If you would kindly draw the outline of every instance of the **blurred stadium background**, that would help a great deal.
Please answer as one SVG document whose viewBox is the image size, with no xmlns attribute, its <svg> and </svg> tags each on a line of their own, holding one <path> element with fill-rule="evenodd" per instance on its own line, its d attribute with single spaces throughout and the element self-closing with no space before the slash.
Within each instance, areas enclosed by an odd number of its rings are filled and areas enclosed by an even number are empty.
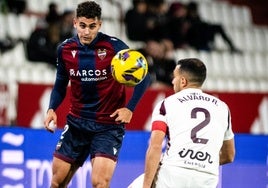
<svg viewBox="0 0 268 188">
<path fill-rule="evenodd" d="M 203 60 L 208 66 L 208 78 L 204 86 L 205 90 L 218 96 L 229 104 L 233 117 L 233 124 L 236 135 L 237 156 L 234 163 L 222 168 L 222 178 L 218 187 L 230 188 L 237 187 L 251 188 L 262 187 L 268 187 L 268 168 L 267 155 L 268 147 L 268 52 L 268 2 L 264 0 L 195 0 L 199 4 L 201 17 L 208 22 L 223 24 L 238 48 L 242 50 L 242 54 L 231 54 L 220 38 L 216 38 L 216 45 L 218 50 L 211 52 L 196 51 L 192 49 L 174 51 L 174 58 L 197 57 Z M 53 149 L 61 130 L 52 135 L 43 130 L 43 118 L 46 110 L 51 89 L 55 76 L 55 70 L 44 63 L 34 63 L 27 60 L 25 53 L 25 46 L 23 42 L 18 42 L 12 50 L 0 53 L 0 171 L 0 187 L 7 188 L 49 187 L 48 183 L 51 176 L 50 168 Z M 150 89 L 138 106 L 132 122 L 127 128 L 126 142 L 122 150 L 122 155 L 111 187 L 124 188 L 143 171 L 144 156 L 147 145 L 149 133 L 150 114 L 153 106 L 158 100 L 172 93 L 170 90 L 158 90 Z M 104 23 L 101 30 L 108 34 L 116 36 L 127 42 L 132 49 L 141 47 L 142 43 L 130 41 L 126 36 L 123 18 L 124 14 L 132 5 L 131 0 L 95 0 L 102 6 Z M 0 13 L 0 40 L 9 36 L 15 40 L 27 40 L 39 20 L 35 15 L 9 13 Z M 85 168 L 81 169 L 71 186 L 81 188 L 90 186 L 87 179 L 90 172 L 90 165 L 86 164 Z M 27 0 L 27 9 L 36 12 L 45 13 L 49 4 L 53 0 Z M 67 9 L 74 9 L 81 0 L 54 0 L 58 5 L 61 12 Z M 60 115 L 60 130 L 64 125 L 64 115 L 68 109 L 68 96 L 63 105 L 58 111 Z M 180 2 L 187 3 L 191 0 L 180 0 Z M 173 0 L 165 0 L 170 4 Z"/>
</svg>

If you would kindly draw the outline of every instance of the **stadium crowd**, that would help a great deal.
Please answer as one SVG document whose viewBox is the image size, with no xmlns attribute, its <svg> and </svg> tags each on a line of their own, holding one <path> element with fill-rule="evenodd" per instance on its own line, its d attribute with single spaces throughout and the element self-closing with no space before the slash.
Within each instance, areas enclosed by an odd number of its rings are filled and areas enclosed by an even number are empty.
<svg viewBox="0 0 268 188">
<path fill-rule="evenodd" d="M 192 49 L 198 51 L 210 52 L 217 51 L 215 38 L 219 36 L 222 40 L 230 54 L 242 54 L 241 45 L 237 44 L 233 41 L 233 37 L 226 26 L 220 23 L 211 23 L 201 17 L 199 10 L 199 1 L 178 1 L 156 0 L 128 0 L 132 2 L 123 12 L 122 16 L 124 32 L 129 42 L 143 43 L 138 49 L 146 56 L 149 62 L 149 69 L 152 76 L 152 87 L 163 88 L 170 87 L 172 71 L 175 65 L 174 51 Z M 43 12 L 39 12 L 28 8 L 30 1 L 24 0 L 5 0 L 0 3 L 2 12 L 11 12 L 15 14 L 35 15 L 38 18 L 35 27 L 27 39 L 23 39 L 25 50 L 25 55 L 28 61 L 33 62 L 44 62 L 55 67 L 56 49 L 60 43 L 74 34 L 73 25 L 73 10 L 69 9 L 59 10 L 58 5 L 56 1 L 51 1 Z M 0 45 L 2 53 L 14 48 L 20 40 L 8 36 L 0 41 Z M 103 27 L 107 24 L 104 22 Z"/>
<path fill-rule="evenodd" d="M 141 49 L 143 53 L 147 55 L 148 59 L 151 60 L 151 74 L 153 75 L 154 81 L 153 85 L 159 87 L 165 86 L 169 87 L 172 79 L 172 74 L 175 64 L 175 60 L 173 59 L 172 52 L 177 49 L 184 49 L 191 48 L 200 51 L 206 51 L 210 52 L 216 50 L 215 43 L 215 39 L 216 35 L 220 35 L 228 47 L 231 53 L 243 53 L 234 44 L 231 38 L 226 32 L 224 27 L 220 24 L 209 23 L 203 20 L 199 14 L 198 3 L 194 1 L 188 3 L 184 3 L 177 1 L 168 4 L 165 0 L 132 0 L 132 8 L 127 11 L 125 15 L 126 34 L 129 39 L 133 41 L 139 41 L 144 42 L 145 46 Z"/>
<path fill-rule="evenodd" d="M 125 13 L 124 18 L 126 29 L 126 34 L 129 40 L 134 41 L 140 41 L 145 43 L 144 47 L 140 49 L 149 59 L 152 62 L 151 73 L 155 73 L 152 77 L 170 87 L 170 74 L 174 67 L 175 62 L 171 54 L 175 49 L 192 47 L 197 50 L 203 50 L 210 51 L 214 50 L 214 39 L 216 34 L 220 34 L 229 46 L 231 52 L 240 52 L 233 43 L 226 33 L 223 27 L 219 24 L 210 24 L 202 20 L 198 12 L 198 4 L 194 2 L 186 4 L 176 1 L 170 4 L 163 0 L 132 0 L 133 7 Z M 36 26 L 26 43 L 26 55 L 28 59 L 33 62 L 45 62 L 51 65 L 55 66 L 56 53 L 56 49 L 59 44 L 67 38 L 71 37 L 74 33 L 72 19 L 74 15 L 72 10 L 59 11 L 57 3 L 53 2 L 49 4 L 45 13 L 35 12 L 27 9 L 27 1 L 10 0 L 6 2 L 4 10 L 12 12 L 16 14 L 34 14 L 39 17 Z M 6 40 L 0 42 L 2 51 L 10 49 L 14 46 L 14 41 Z"/>
</svg>

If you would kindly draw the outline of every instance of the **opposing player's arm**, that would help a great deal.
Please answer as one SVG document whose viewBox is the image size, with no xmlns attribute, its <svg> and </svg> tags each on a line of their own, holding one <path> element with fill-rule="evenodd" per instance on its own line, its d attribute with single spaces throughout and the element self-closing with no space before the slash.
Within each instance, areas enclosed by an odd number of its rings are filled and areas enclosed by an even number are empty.
<svg viewBox="0 0 268 188">
<path fill-rule="evenodd" d="M 231 115 L 230 111 L 227 105 L 228 112 L 227 110 L 228 118 L 228 124 L 226 132 L 225 132 L 223 144 L 220 151 L 220 157 L 219 155 L 220 161 L 219 160 L 220 164 L 221 165 L 233 162 L 235 155 L 235 147 L 234 138 L 234 134 L 232 130 Z"/>
<path fill-rule="evenodd" d="M 235 149 L 234 138 L 233 138 L 229 140 L 226 140 L 224 141 L 220 151 L 220 165 L 222 165 L 233 162 L 235 155 Z"/>
<path fill-rule="evenodd" d="M 144 177 L 143 188 L 151 188 L 152 183 L 155 177 L 157 170 L 158 169 L 162 153 L 162 144 L 164 140 L 166 133 L 166 124 L 163 122 L 159 122 L 154 122 L 153 125 L 153 129 L 151 134 L 149 147 L 148 147 L 146 155 L 145 168 L 145 173 Z"/>
</svg>

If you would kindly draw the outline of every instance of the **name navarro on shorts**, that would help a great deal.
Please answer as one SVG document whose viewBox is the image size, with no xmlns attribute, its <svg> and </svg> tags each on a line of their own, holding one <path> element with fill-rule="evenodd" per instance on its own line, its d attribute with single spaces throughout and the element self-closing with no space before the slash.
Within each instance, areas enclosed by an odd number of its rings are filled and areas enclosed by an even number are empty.
<svg viewBox="0 0 268 188">
<path fill-rule="evenodd" d="M 189 101 L 198 100 L 200 100 L 210 102 L 210 101 L 216 105 L 217 105 L 218 100 L 215 98 L 211 98 L 207 96 L 200 95 L 199 93 L 192 93 L 189 95 L 187 95 L 180 98 L 177 98 L 181 103 Z"/>
</svg>

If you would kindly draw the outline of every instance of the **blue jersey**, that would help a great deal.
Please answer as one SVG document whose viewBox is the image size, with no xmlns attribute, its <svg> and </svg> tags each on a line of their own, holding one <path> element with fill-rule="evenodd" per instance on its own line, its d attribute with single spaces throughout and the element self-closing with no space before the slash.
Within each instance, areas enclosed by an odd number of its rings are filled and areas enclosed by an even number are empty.
<svg viewBox="0 0 268 188">
<path fill-rule="evenodd" d="M 66 94 L 67 87 L 70 80 L 70 105 L 69 114 L 73 115 L 73 116 L 91 120 L 101 123 L 115 124 L 115 120 L 109 116 L 117 109 L 123 107 L 128 107 L 132 112 L 149 84 L 149 75 L 139 84 L 135 87 L 133 95 L 126 106 L 126 89 L 124 85 L 120 84 L 113 79 L 111 72 L 111 60 L 118 51 L 129 48 L 124 42 L 118 39 L 99 32 L 95 39 L 91 43 L 90 45 L 82 45 L 79 41 L 78 35 L 65 41 L 58 47 L 58 59 L 56 79 L 51 95 L 49 108 L 56 110 L 63 100 Z"/>
</svg>

